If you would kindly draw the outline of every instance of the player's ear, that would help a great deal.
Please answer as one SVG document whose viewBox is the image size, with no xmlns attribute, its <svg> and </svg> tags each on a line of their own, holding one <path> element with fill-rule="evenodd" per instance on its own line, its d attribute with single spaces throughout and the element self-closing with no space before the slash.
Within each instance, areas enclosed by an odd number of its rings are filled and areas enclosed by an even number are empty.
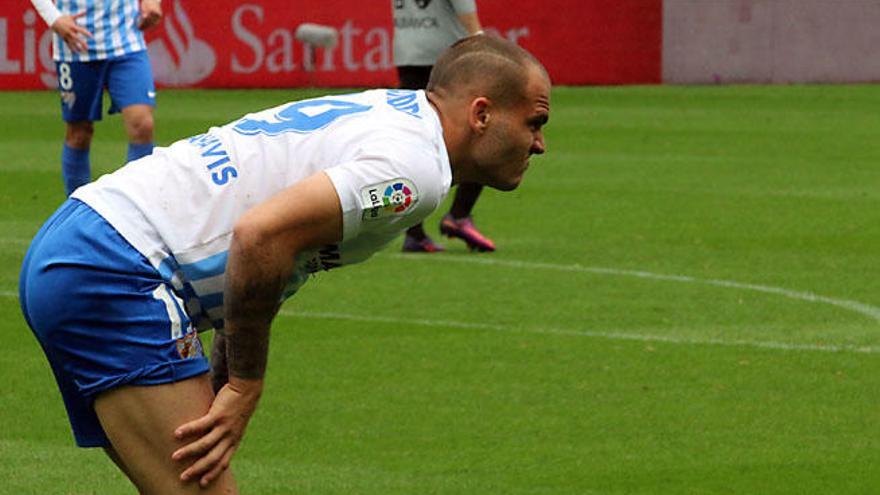
<svg viewBox="0 0 880 495">
<path fill-rule="evenodd" d="M 470 126 L 478 135 L 484 133 L 489 123 L 490 115 L 491 101 L 486 97 L 481 96 L 473 99 L 471 102 L 469 109 L 469 122 Z"/>
</svg>

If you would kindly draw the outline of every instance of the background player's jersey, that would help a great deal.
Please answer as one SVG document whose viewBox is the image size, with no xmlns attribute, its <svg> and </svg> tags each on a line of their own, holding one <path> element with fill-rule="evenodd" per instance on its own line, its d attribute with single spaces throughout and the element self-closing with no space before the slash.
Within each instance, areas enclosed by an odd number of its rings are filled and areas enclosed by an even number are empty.
<svg viewBox="0 0 880 495">
<path fill-rule="evenodd" d="M 87 38 L 88 50 L 84 52 L 74 52 L 57 34 L 53 33 L 53 57 L 55 61 L 74 62 L 82 62 L 117 58 L 128 54 L 146 50 L 146 46 L 143 35 L 136 25 L 139 14 L 139 0 L 58 0 L 56 5 L 61 14 L 70 15 L 82 12 L 88 12 L 76 22 L 92 33 L 93 37 Z"/>
<path fill-rule="evenodd" d="M 393 8 L 394 31 L 393 54 L 395 66 L 432 66 L 443 51 L 459 39 L 467 36 L 468 32 L 458 19 L 458 15 L 476 12 L 475 0 L 436 0 L 432 1 L 416 0 L 391 0 Z"/>
<path fill-rule="evenodd" d="M 72 196 L 87 203 L 105 218 L 160 271 L 186 301 L 187 311 L 199 328 L 222 326 L 224 273 L 234 223 L 245 211 L 305 178 L 323 170 L 330 178 L 340 198 L 343 216 L 343 242 L 298 255 L 296 269 L 284 297 L 290 296 L 314 272 L 365 260 L 408 227 L 420 222 L 441 203 L 450 188 L 451 172 L 439 119 L 422 91 L 374 90 L 356 94 L 332 96 L 290 103 L 246 116 L 223 127 L 211 128 L 207 133 L 177 142 L 77 190 Z"/>
</svg>

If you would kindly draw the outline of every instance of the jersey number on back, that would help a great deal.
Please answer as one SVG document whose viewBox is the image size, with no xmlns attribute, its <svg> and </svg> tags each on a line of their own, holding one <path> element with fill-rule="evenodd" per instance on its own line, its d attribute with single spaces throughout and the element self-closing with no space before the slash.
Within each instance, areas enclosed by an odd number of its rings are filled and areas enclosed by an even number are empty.
<svg viewBox="0 0 880 495">
<path fill-rule="evenodd" d="M 293 103 L 284 107 L 279 111 L 265 119 L 261 118 L 265 112 L 259 113 L 251 117 L 246 117 L 237 122 L 233 127 L 236 132 L 246 135 L 264 134 L 272 136 L 288 132 L 305 133 L 311 132 L 325 127 L 335 120 L 343 116 L 368 111 L 373 107 L 347 101 L 328 98 L 322 98 Z"/>
</svg>

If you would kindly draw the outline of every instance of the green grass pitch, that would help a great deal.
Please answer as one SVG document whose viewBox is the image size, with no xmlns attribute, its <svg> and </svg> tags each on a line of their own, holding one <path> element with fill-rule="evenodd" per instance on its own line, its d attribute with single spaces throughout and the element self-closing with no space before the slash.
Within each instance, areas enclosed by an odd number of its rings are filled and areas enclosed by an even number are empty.
<svg viewBox="0 0 880 495">
<path fill-rule="evenodd" d="M 535 158 L 523 185 L 514 193 L 485 192 L 475 211 L 478 224 L 498 242 L 497 254 L 469 254 L 461 243 L 449 242 L 447 255 L 400 256 L 398 242 L 363 265 L 319 275 L 285 305 L 274 326 L 266 391 L 233 466 L 243 493 L 262 494 L 880 494 L 880 106 L 879 86 L 691 87 L 555 88 L 545 156 Z M 59 160 L 62 129 L 55 93 L 0 93 L 0 494 L 126 494 L 134 492 L 100 451 L 75 449 L 49 367 L 20 315 L 15 296 L 19 265 L 31 236 L 63 199 Z M 301 91 L 166 91 L 161 92 L 156 116 L 158 144 L 165 145 L 255 110 L 305 96 Z M 98 124 L 92 159 L 95 173 L 106 173 L 120 166 L 126 150 L 119 116 Z M 435 233 L 439 214 L 425 223 Z"/>
</svg>

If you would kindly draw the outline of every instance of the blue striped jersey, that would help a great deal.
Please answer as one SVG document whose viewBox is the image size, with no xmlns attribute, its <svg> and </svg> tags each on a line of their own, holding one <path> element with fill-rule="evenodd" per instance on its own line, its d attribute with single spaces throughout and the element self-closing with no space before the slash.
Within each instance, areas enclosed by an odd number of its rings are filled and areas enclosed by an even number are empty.
<svg viewBox="0 0 880 495">
<path fill-rule="evenodd" d="M 146 50 L 146 45 L 142 32 L 137 27 L 137 20 L 140 14 L 138 0 L 57 0 L 57 8 L 62 14 L 71 15 L 85 11 L 87 14 L 77 19 L 78 23 L 94 35 L 87 39 L 88 48 L 87 52 L 74 52 L 58 35 L 53 33 L 53 57 L 55 61 L 76 62 L 83 62 L 118 58 L 128 54 Z"/>
<path fill-rule="evenodd" d="M 295 267 L 282 297 L 291 296 L 314 273 L 363 261 L 436 209 L 448 192 L 452 177 L 440 122 L 423 91 L 377 90 L 293 102 L 247 115 L 234 122 L 160 149 L 76 190 L 72 196 L 89 204 L 156 268 L 184 301 L 187 313 L 198 328 L 223 328 L 225 280 L 228 252 L 235 223 L 248 210 L 303 179 L 324 172 L 333 183 L 342 209 L 342 241 L 295 254 Z M 376 282 L 377 290 L 391 290 L 407 281 L 392 279 Z"/>
</svg>

